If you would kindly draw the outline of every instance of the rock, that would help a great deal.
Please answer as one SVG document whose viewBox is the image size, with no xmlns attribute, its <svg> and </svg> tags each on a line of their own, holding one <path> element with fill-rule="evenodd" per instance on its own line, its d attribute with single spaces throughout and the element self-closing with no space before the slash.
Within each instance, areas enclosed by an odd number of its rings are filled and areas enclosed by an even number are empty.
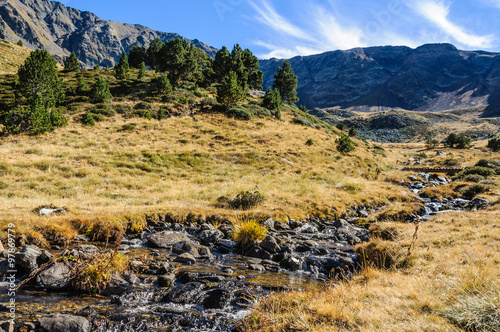
<svg viewBox="0 0 500 332">
<path fill-rule="evenodd" d="M 25 245 L 20 251 L 14 254 L 15 262 L 19 267 L 28 271 L 31 271 L 38 268 L 38 257 L 42 254 L 38 247 L 31 245 Z"/>
<path fill-rule="evenodd" d="M 171 302 L 181 304 L 192 303 L 196 303 L 198 298 L 201 296 L 201 291 L 206 287 L 201 283 L 192 282 L 183 284 L 173 287 L 162 300 L 164 302 Z"/>
<path fill-rule="evenodd" d="M 290 226 L 287 224 L 279 221 L 275 221 L 274 226 L 274 228 L 278 231 L 283 231 L 290 230 Z"/>
<path fill-rule="evenodd" d="M 43 208 L 38 211 L 40 217 L 41 216 L 48 216 L 55 213 L 64 213 L 65 211 L 65 209 L 63 208 Z"/>
<path fill-rule="evenodd" d="M 1 329 L 6 332 L 14 332 L 15 327 L 13 321 L 7 321 L 0 323 L 0 329 Z"/>
<path fill-rule="evenodd" d="M 219 252 L 224 254 L 231 253 L 235 247 L 236 246 L 236 242 L 231 240 L 221 240 L 216 246 L 216 248 Z"/>
<path fill-rule="evenodd" d="M 189 237 L 185 234 L 180 232 L 166 231 L 155 233 L 147 237 L 148 245 L 155 248 L 171 248 L 174 244 L 185 241 L 191 241 Z"/>
<path fill-rule="evenodd" d="M 41 272 L 37 276 L 37 284 L 41 287 L 52 290 L 59 290 L 64 289 L 70 286 L 71 280 L 71 269 L 64 263 L 58 262 Z"/>
<path fill-rule="evenodd" d="M 480 198 L 476 198 L 467 204 L 466 208 L 470 210 L 474 210 L 484 209 L 488 207 L 489 203 L 486 199 Z"/>
<path fill-rule="evenodd" d="M 273 254 L 277 253 L 281 251 L 281 249 L 276 240 L 273 236 L 269 235 L 267 235 L 265 239 L 260 243 L 260 247 L 272 254 Z"/>
<path fill-rule="evenodd" d="M 264 266 L 259 264 L 250 264 L 249 263 L 248 268 L 255 271 L 264 272 L 266 270 Z"/>
<path fill-rule="evenodd" d="M 100 252 L 99 248 L 93 245 L 78 245 L 78 246 L 71 250 L 71 254 L 76 257 L 80 257 L 86 260 L 90 259 Z"/>
<path fill-rule="evenodd" d="M 188 253 L 184 253 L 175 258 L 174 262 L 178 262 L 186 264 L 192 265 L 196 263 L 196 258 L 192 255 Z"/>
<path fill-rule="evenodd" d="M 303 226 L 304 224 L 303 222 L 294 220 L 295 219 L 288 219 L 288 223 L 287 223 L 290 228 L 294 230 Z"/>
<path fill-rule="evenodd" d="M 188 253 L 189 254 L 196 258 L 201 258 L 212 259 L 212 255 L 209 248 L 201 245 L 190 240 L 186 240 L 188 241 L 178 242 L 172 246 L 172 252 L 178 254 Z"/>
<path fill-rule="evenodd" d="M 201 243 L 207 245 L 216 243 L 224 237 L 224 233 L 221 231 L 217 229 L 213 229 L 211 230 L 205 230 L 201 232 L 197 236 Z"/>
<path fill-rule="evenodd" d="M 118 295 L 123 295 L 126 291 L 130 289 L 130 283 L 123 279 L 121 276 L 117 275 L 113 275 L 108 283 L 108 284 L 105 289 L 100 293 L 105 296 Z"/>
<path fill-rule="evenodd" d="M 164 274 L 157 277 L 158 286 L 163 287 L 171 287 L 174 285 L 176 278 L 174 274 Z"/>
<path fill-rule="evenodd" d="M 244 252 L 244 254 L 245 256 L 257 258 L 262 259 L 271 259 L 272 257 L 271 253 L 270 253 L 266 250 L 262 248 L 258 245 L 254 245 Z"/>
<path fill-rule="evenodd" d="M 90 331 L 90 324 L 88 320 L 83 317 L 77 316 L 59 314 L 55 314 L 40 318 L 39 321 L 41 330 L 47 332 L 86 332 Z"/>
<path fill-rule="evenodd" d="M 162 262 L 158 270 L 158 274 L 163 275 L 163 274 L 167 274 L 169 272 L 170 268 L 170 264 L 166 262 L 163 263 Z"/>
<path fill-rule="evenodd" d="M 207 309 L 223 309 L 230 301 L 231 296 L 231 292 L 225 289 L 219 288 L 214 289 L 210 290 L 204 295 L 205 297 L 201 304 Z"/>
<path fill-rule="evenodd" d="M 297 271 L 302 269 L 303 260 L 300 257 L 292 255 L 287 253 L 284 258 L 280 263 L 280 267 L 281 266 L 292 271 Z"/>
<path fill-rule="evenodd" d="M 317 227 L 311 224 L 308 223 L 303 225 L 294 231 L 296 231 L 298 233 L 315 234 L 319 231 Z"/>
<path fill-rule="evenodd" d="M 139 277 L 134 273 L 131 272 L 123 274 L 123 279 L 125 279 L 129 284 L 134 285 L 138 284 L 140 281 Z"/>
<path fill-rule="evenodd" d="M 429 215 L 433 212 L 432 211 L 428 206 L 422 206 L 419 210 L 418 215 L 421 216 Z"/>
<path fill-rule="evenodd" d="M 51 261 L 54 257 L 55 256 L 46 250 L 41 250 L 41 253 L 39 257 L 38 258 L 38 264 L 41 265 L 45 264 Z"/>
<path fill-rule="evenodd" d="M 230 225 L 225 224 L 221 226 L 218 229 L 224 233 L 224 237 L 226 238 L 230 238 L 234 230 L 232 226 Z"/>
<path fill-rule="evenodd" d="M 0 242 L 0 255 L 4 255 L 3 254 L 5 251 L 5 249 L 1 241 Z"/>
<path fill-rule="evenodd" d="M 445 153 L 441 151 L 437 151 L 436 154 L 438 156 L 446 156 L 446 153 Z"/>
<path fill-rule="evenodd" d="M 36 329 L 36 325 L 32 322 L 24 322 L 23 324 L 28 330 L 29 331 L 35 330 Z"/>
<path fill-rule="evenodd" d="M 274 230 L 275 228 L 275 222 L 273 218 L 270 218 L 268 219 L 262 223 L 262 226 L 268 229 Z"/>
</svg>

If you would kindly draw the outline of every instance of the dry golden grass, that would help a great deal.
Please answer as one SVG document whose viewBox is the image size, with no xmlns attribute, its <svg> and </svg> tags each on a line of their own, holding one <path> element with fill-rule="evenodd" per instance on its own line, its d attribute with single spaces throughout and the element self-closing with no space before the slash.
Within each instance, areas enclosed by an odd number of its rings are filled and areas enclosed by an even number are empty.
<svg viewBox="0 0 500 332">
<path fill-rule="evenodd" d="M 374 240 L 379 248 L 386 247 L 388 257 L 399 257 L 400 261 L 407 260 L 402 268 L 379 269 L 368 266 L 351 280 L 332 284 L 324 290 L 319 291 L 276 294 L 258 303 L 244 325 L 246 331 L 456 331 L 460 330 L 499 331 L 500 315 L 500 211 L 498 206 L 487 211 L 463 213 L 455 213 L 440 215 L 432 221 L 420 225 L 416 246 L 410 256 L 405 255 L 413 237 L 414 225 L 389 223 L 378 226 L 398 229 L 401 233 L 395 241 Z M 394 256 L 394 249 L 399 253 Z"/>
<path fill-rule="evenodd" d="M 239 211 L 216 208 L 217 198 L 224 196 L 233 197 L 241 191 L 258 190 L 267 199 L 249 213 L 270 215 L 283 219 L 287 216 L 299 218 L 308 214 L 338 216 L 348 212 L 347 206 L 359 205 L 378 206 L 408 198 L 400 189 L 376 179 L 379 170 L 385 167 L 384 157 L 368 152 L 360 140 L 358 150 L 350 156 L 342 156 L 335 149 L 336 135 L 323 130 L 291 124 L 292 114 L 285 112 L 283 120 L 261 119 L 242 121 L 231 119 L 219 114 L 199 114 L 195 117 L 176 117 L 161 121 L 140 119 L 127 120 L 116 116 L 89 128 L 78 123 L 76 114 L 67 127 L 39 136 L 4 136 L 0 143 L 0 229 L 4 230 L 7 223 L 14 221 L 29 237 L 41 240 L 47 229 L 69 239 L 79 229 L 74 226 L 100 219 L 128 215 L 164 212 L 233 216 Z M 31 212 L 36 207 L 49 204 L 67 208 L 69 212 L 62 216 L 40 217 Z M 133 131 L 119 131 L 123 126 L 132 123 L 137 124 Z M 305 144 L 310 137 L 315 143 L 312 147 Z"/>
<path fill-rule="evenodd" d="M 30 54 L 31 50 L 25 47 L 19 46 L 17 44 L 1 39 L 0 40 L 0 55 L 1 53 L 0 62 L 0 75 L 7 74 L 13 74 L 17 73 L 19 66 L 23 64 L 25 60 Z"/>
</svg>

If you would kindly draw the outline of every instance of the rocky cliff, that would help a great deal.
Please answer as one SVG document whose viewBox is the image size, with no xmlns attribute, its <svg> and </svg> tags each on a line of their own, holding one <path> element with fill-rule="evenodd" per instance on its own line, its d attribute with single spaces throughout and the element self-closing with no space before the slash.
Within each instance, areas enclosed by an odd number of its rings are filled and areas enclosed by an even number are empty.
<svg viewBox="0 0 500 332">
<path fill-rule="evenodd" d="M 156 31 L 140 25 L 127 24 L 103 20 L 90 12 L 81 11 L 65 6 L 58 2 L 46 0 L 0 0 L 0 38 L 16 42 L 21 39 L 25 45 L 31 48 L 42 48 L 47 50 L 61 61 L 74 51 L 81 62 L 87 67 L 91 67 L 95 65 L 112 66 L 116 63 L 123 51 L 129 51 L 133 45 L 143 46 L 147 47 L 153 38 L 159 38 L 163 41 L 179 38 L 186 39 L 177 34 Z M 202 49 L 211 56 L 215 55 L 216 49 L 193 39 L 194 45 Z"/>
<path fill-rule="evenodd" d="M 429 44 L 416 48 L 387 46 L 383 47 L 358 48 L 345 51 L 337 51 L 304 57 L 297 57 L 290 59 L 293 68 L 299 79 L 298 92 L 300 103 L 310 108 L 317 107 L 321 108 L 334 107 L 359 111 L 380 111 L 392 109 L 399 109 L 423 111 L 436 111 L 485 106 L 483 116 L 500 116 L 500 54 L 477 51 L 462 51 L 449 44 Z M 264 87 L 272 85 L 273 77 L 277 67 L 283 64 L 283 59 L 261 60 L 261 68 L 264 72 Z"/>
</svg>

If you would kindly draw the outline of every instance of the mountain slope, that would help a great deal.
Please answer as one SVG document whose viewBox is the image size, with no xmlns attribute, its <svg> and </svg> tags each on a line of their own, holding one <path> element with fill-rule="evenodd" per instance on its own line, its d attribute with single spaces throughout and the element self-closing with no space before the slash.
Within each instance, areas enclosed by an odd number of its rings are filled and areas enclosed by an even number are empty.
<svg viewBox="0 0 500 332">
<path fill-rule="evenodd" d="M 123 51 L 129 51 L 133 45 L 143 46 L 147 47 L 153 38 L 159 38 L 163 41 L 178 38 L 187 39 L 177 34 L 155 31 L 144 26 L 128 24 L 103 20 L 90 12 L 82 11 L 65 6 L 61 3 L 47 0 L 0 0 L 0 38 L 16 42 L 20 39 L 30 48 L 42 48 L 47 50 L 61 61 L 73 51 L 86 67 L 91 67 L 95 65 L 112 66 L 116 63 Z M 194 39 L 193 44 L 202 49 L 212 57 L 215 53 L 215 49 Z"/>
<path fill-rule="evenodd" d="M 298 92 L 300 103 L 312 108 L 317 107 L 322 108 L 339 106 L 359 111 L 377 111 L 391 109 L 400 109 L 424 111 L 437 111 L 482 106 L 488 106 L 485 115 L 500 115 L 496 107 L 500 85 L 500 54 L 477 51 L 462 51 L 449 44 L 429 44 L 416 48 L 387 46 L 382 47 L 359 48 L 346 51 L 337 51 L 304 57 L 297 57 L 290 59 L 293 68 L 299 79 Z M 285 60 L 271 59 L 261 61 L 261 68 L 264 72 L 264 83 L 266 87 L 271 85 L 276 68 Z"/>
</svg>

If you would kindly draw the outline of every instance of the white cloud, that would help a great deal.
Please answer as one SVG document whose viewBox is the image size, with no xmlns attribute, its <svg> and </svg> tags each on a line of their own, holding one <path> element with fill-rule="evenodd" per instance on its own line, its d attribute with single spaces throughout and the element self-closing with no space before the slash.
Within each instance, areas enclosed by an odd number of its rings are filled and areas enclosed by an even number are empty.
<svg viewBox="0 0 500 332">
<path fill-rule="evenodd" d="M 490 48 L 493 43 L 493 36 L 481 36 L 469 33 L 463 28 L 450 21 L 449 17 L 450 9 L 450 5 L 442 2 L 438 2 L 427 0 L 410 4 L 408 5 L 435 25 L 444 33 L 458 42 L 469 47 Z"/>
</svg>

